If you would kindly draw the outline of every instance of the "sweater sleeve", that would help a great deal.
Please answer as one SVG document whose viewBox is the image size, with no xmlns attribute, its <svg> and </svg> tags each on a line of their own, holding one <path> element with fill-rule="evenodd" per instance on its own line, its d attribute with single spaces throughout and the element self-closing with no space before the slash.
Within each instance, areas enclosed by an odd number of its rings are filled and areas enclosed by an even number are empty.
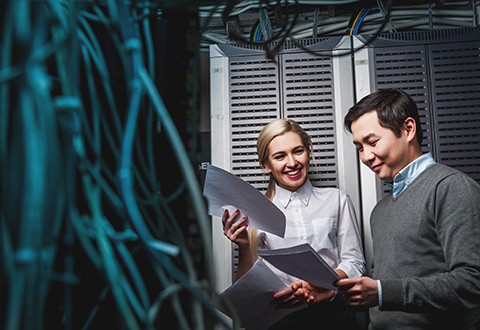
<svg viewBox="0 0 480 330">
<path fill-rule="evenodd" d="M 471 308 L 480 306 L 480 186 L 468 177 L 462 174 L 454 174 L 443 179 L 436 186 L 434 199 L 430 205 L 425 205 L 433 213 L 437 237 L 443 250 L 445 269 L 441 270 L 434 274 L 409 278 L 382 280 L 383 301 L 382 310 L 401 310 L 409 312 L 425 312 L 435 310 L 450 310 L 458 308 Z"/>
</svg>

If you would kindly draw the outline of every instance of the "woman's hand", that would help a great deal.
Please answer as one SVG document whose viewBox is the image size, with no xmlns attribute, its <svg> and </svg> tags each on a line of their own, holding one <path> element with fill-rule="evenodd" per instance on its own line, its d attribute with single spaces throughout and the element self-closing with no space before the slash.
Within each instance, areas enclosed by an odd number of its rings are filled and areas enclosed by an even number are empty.
<svg viewBox="0 0 480 330">
<path fill-rule="evenodd" d="M 305 299 L 301 296 L 296 296 L 291 288 L 286 289 L 278 292 L 273 295 L 273 299 L 270 303 L 275 306 L 276 309 L 285 308 L 293 308 L 305 303 Z"/>
<path fill-rule="evenodd" d="M 237 219 L 240 213 L 238 209 L 233 212 L 230 217 L 229 212 L 226 208 L 222 217 L 223 230 L 226 237 L 234 243 L 238 245 L 240 249 L 248 249 L 250 245 L 248 233 L 247 229 L 248 225 L 248 217 L 249 216 L 245 215 L 239 219 Z"/>
<path fill-rule="evenodd" d="M 291 287 L 293 294 L 300 299 L 303 299 L 307 304 L 311 304 L 329 301 L 333 299 L 336 295 L 335 291 L 317 286 L 303 280 L 299 280 L 292 283 Z"/>
</svg>

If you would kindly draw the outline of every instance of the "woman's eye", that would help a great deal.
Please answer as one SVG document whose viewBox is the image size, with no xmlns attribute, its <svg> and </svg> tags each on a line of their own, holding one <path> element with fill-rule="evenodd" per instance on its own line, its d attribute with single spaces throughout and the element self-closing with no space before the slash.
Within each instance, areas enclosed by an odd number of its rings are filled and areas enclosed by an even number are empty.
<svg viewBox="0 0 480 330">
<path fill-rule="evenodd" d="M 295 151 L 296 156 L 297 155 L 300 155 L 304 153 L 305 150 L 303 149 L 299 149 Z"/>
</svg>

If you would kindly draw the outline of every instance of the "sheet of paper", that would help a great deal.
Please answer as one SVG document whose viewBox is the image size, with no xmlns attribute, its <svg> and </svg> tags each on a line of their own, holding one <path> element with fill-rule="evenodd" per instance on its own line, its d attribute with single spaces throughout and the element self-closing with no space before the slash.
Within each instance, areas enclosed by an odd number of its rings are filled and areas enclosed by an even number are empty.
<svg viewBox="0 0 480 330">
<path fill-rule="evenodd" d="M 273 294 L 288 287 L 285 283 L 283 283 L 264 262 L 260 257 L 251 269 L 231 286 L 225 290 L 220 295 L 222 299 L 227 299 L 235 308 L 243 326 L 248 330 L 263 330 L 267 329 L 285 316 L 289 314 L 307 307 L 308 305 L 304 304 L 292 309 L 276 309 L 270 304 Z M 233 318 L 233 313 L 225 306 L 220 306 L 218 309 L 228 316 Z"/>
<path fill-rule="evenodd" d="M 274 266 L 288 274 L 294 276 L 321 287 L 337 291 L 337 288 L 332 284 L 340 278 L 336 273 L 311 246 L 307 243 L 288 248 L 272 250 L 259 250 L 258 254 Z"/>
<path fill-rule="evenodd" d="M 267 231 L 280 237 L 284 237 L 286 224 L 285 215 L 267 198 L 257 189 L 245 181 L 231 173 L 213 165 L 209 164 L 207 167 L 203 193 L 208 203 L 208 214 L 215 216 L 222 217 L 224 209 L 228 209 L 231 213 L 237 209 L 241 212 L 239 220 L 244 213 L 248 215 L 248 222 L 250 226 Z"/>
</svg>

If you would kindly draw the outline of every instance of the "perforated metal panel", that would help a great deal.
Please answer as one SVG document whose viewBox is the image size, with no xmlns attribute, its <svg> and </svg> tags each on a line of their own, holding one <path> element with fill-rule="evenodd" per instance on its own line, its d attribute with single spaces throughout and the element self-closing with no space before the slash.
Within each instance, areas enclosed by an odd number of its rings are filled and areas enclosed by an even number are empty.
<svg viewBox="0 0 480 330">
<path fill-rule="evenodd" d="M 296 43 L 288 41 L 282 45 L 282 50 L 271 60 L 267 58 L 264 46 L 240 44 L 216 45 L 221 57 L 227 58 L 226 67 L 222 69 L 228 71 L 228 78 L 224 86 L 229 90 L 223 91 L 228 99 L 228 108 L 222 109 L 223 116 L 228 118 L 230 129 L 227 137 L 230 141 L 220 141 L 224 136 L 212 136 L 212 143 L 222 143 L 226 147 L 218 151 L 227 153 L 232 156 L 223 164 L 226 169 L 265 193 L 268 181 L 267 173 L 260 167 L 256 151 L 256 140 L 261 129 L 272 120 L 278 118 L 291 118 L 298 122 L 311 136 L 313 145 L 313 159 L 310 169 L 310 177 L 314 186 L 329 187 L 339 187 L 339 183 L 336 122 L 333 59 L 330 55 L 341 38 L 312 38 L 301 40 Z M 232 277 L 238 264 L 238 249 L 233 249 Z M 212 98 L 216 97 L 215 92 L 211 92 Z M 353 150 L 351 158 L 356 158 Z M 351 85 L 351 76 L 347 80 Z M 353 104 L 353 93 L 350 102 Z M 308 52 L 302 47 L 308 47 Z"/>
<path fill-rule="evenodd" d="M 332 58 L 323 56 L 314 56 L 308 53 L 286 54 L 282 57 L 282 91 L 284 110 L 284 116 L 295 120 L 309 133 L 312 139 L 314 160 L 310 169 L 310 176 L 314 185 L 325 187 L 338 187 L 337 161 L 335 143 L 336 139 L 335 124 L 333 79 Z"/>
<path fill-rule="evenodd" d="M 229 94 L 232 148 L 232 164 L 229 170 L 262 191 L 266 190 L 268 179 L 267 174 L 260 167 L 256 152 L 256 140 L 261 129 L 264 125 L 276 118 L 293 118 L 311 135 L 314 148 L 314 161 L 311 165 L 311 177 L 313 184 L 319 186 L 338 187 L 337 163 L 335 145 L 334 97 L 333 86 L 332 57 L 319 55 L 305 51 L 302 47 L 309 47 L 314 51 L 331 51 L 340 38 L 308 38 L 300 41 L 301 46 L 287 41 L 273 60 L 267 59 L 265 49 L 261 46 L 242 44 L 218 45 L 228 58 L 229 69 Z"/>
<path fill-rule="evenodd" d="M 256 149 L 256 141 L 260 130 L 267 123 L 280 116 L 279 67 L 273 62 L 266 59 L 264 55 L 256 56 L 233 56 L 229 57 L 230 118 L 231 122 L 232 158 L 231 171 L 260 190 L 266 190 L 266 176 L 259 164 Z"/>
<path fill-rule="evenodd" d="M 430 151 L 438 161 L 458 169 L 464 172 L 480 183 L 480 39 L 480 30 L 471 28 L 431 31 L 384 34 L 377 38 L 371 45 L 374 62 L 374 79 L 375 89 L 402 88 L 412 96 L 418 107 L 424 135 L 423 151 Z M 390 191 L 386 188 L 384 193 Z"/>
<path fill-rule="evenodd" d="M 436 157 L 441 162 L 461 170 L 480 182 L 480 35 L 478 40 L 466 42 L 457 42 L 453 44 L 433 44 L 430 50 L 433 94 L 432 99 L 433 116 L 435 128 L 436 150 Z"/>
</svg>

